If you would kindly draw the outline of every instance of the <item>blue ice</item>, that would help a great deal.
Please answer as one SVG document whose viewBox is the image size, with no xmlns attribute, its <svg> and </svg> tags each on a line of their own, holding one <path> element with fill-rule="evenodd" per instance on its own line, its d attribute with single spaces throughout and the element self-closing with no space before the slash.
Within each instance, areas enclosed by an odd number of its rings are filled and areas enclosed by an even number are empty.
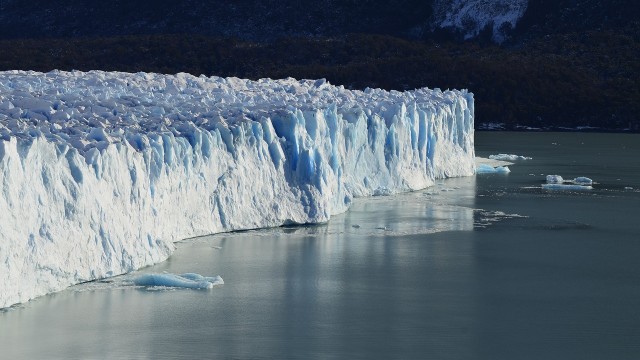
<svg viewBox="0 0 640 360">
<path fill-rule="evenodd" d="M 481 164 L 477 166 L 476 173 L 479 174 L 495 174 L 499 173 L 502 174 L 506 174 L 510 172 L 510 169 L 506 166 L 501 166 L 495 167 L 485 164 Z"/>
<path fill-rule="evenodd" d="M 194 273 L 187 273 L 179 275 L 168 273 L 163 273 L 161 274 L 145 274 L 138 277 L 133 280 L 134 284 L 138 286 L 144 286 L 148 287 L 157 286 L 182 288 L 201 289 L 209 289 L 216 285 L 221 285 L 225 283 L 220 276 L 207 277 Z"/>
</svg>

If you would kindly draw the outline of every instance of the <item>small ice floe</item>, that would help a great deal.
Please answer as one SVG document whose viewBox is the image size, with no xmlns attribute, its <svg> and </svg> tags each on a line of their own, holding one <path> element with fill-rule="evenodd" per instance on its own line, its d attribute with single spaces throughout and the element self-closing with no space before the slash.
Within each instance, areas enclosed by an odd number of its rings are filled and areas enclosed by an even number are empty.
<svg viewBox="0 0 640 360">
<path fill-rule="evenodd" d="M 542 188 L 548 190 L 565 190 L 576 191 L 591 190 L 593 182 L 592 179 L 585 177 L 578 177 L 572 180 L 565 180 L 559 175 L 546 175 L 546 184 L 542 184 Z"/>
<path fill-rule="evenodd" d="M 512 154 L 505 154 L 501 153 L 501 154 L 494 155 L 490 155 L 489 158 L 493 160 L 508 161 L 528 160 L 532 160 L 532 157 L 529 157 Z"/>
<path fill-rule="evenodd" d="M 546 178 L 546 182 L 549 184 L 561 184 L 565 181 L 564 180 L 561 175 L 547 175 Z"/>
<path fill-rule="evenodd" d="M 213 286 L 225 284 L 223 280 L 220 276 L 207 277 L 194 273 L 187 273 L 179 275 L 168 273 L 164 273 L 160 274 L 145 274 L 135 278 L 133 282 L 136 286 L 155 287 L 189 288 L 192 289 L 211 289 Z"/>
<path fill-rule="evenodd" d="M 476 174 L 506 174 L 510 173 L 510 169 L 506 166 L 500 166 L 494 167 L 490 165 L 486 164 L 479 164 L 476 169 Z"/>
<path fill-rule="evenodd" d="M 625 188 L 624 186 L 624 190 L 633 190 L 633 187 L 626 186 Z"/>
<path fill-rule="evenodd" d="M 587 177 L 578 177 L 573 180 L 574 185 L 575 184 L 582 185 L 592 185 L 593 183 L 592 179 L 591 179 Z"/>
</svg>

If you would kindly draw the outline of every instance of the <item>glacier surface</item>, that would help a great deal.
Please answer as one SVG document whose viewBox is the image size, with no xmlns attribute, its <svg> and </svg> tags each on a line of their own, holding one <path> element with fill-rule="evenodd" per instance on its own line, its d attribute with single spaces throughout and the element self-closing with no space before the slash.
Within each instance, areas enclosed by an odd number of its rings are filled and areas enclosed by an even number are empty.
<svg viewBox="0 0 640 360">
<path fill-rule="evenodd" d="M 370 89 L 353 91 L 331 85 L 324 80 L 266 79 L 255 81 L 232 78 L 141 73 L 89 72 L 39 72 L 0 71 L 0 297 L 0 307 L 5 307 L 82 282 L 118 275 L 165 260 L 174 249 L 173 242 L 189 237 L 234 230 L 328 221 L 331 215 L 347 211 L 353 197 L 390 194 L 426 188 L 440 178 L 471 175 L 475 172 L 473 133 L 474 99 L 470 92 L 421 89 L 403 92 Z"/>
</svg>

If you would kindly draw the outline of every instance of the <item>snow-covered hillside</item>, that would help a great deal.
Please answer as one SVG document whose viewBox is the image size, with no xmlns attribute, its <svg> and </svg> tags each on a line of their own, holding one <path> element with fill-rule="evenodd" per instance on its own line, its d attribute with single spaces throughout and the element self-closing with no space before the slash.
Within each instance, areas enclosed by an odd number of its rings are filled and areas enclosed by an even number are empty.
<svg viewBox="0 0 640 360">
<path fill-rule="evenodd" d="M 474 174 L 473 95 L 465 91 L 419 90 L 404 92 L 378 90 L 352 91 L 317 80 L 248 80 L 179 74 L 174 76 L 143 73 L 59 72 L 44 73 L 13 71 L 0 74 L 0 307 L 6 307 L 81 282 L 121 274 L 165 259 L 172 253 L 173 242 L 188 237 L 240 229 L 329 221 L 330 216 L 347 210 L 353 197 L 395 193 L 427 187 L 437 178 Z"/>
<path fill-rule="evenodd" d="M 529 0 L 437 0 L 434 3 L 434 15 L 433 26 L 438 28 L 453 29 L 463 34 L 465 40 L 476 37 L 486 26 L 491 26 L 493 31 L 493 40 L 501 44 L 505 39 L 505 30 L 516 28 L 517 21 L 525 14 Z"/>
</svg>

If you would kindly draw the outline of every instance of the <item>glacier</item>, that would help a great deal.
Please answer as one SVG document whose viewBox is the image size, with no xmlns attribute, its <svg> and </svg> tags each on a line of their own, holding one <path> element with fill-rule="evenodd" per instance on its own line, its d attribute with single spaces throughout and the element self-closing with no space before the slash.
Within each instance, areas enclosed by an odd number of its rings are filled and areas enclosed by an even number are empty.
<svg viewBox="0 0 640 360">
<path fill-rule="evenodd" d="M 328 221 L 332 215 L 346 211 L 354 197 L 391 194 L 421 189 L 434 184 L 434 179 L 474 175 L 474 95 L 466 90 L 419 89 L 401 92 L 377 89 L 349 90 L 322 80 L 268 79 L 250 80 L 177 74 L 59 71 L 44 73 L 28 71 L 8 71 L 0 74 L 0 309 L 79 283 L 126 273 L 167 259 L 174 249 L 174 242 L 191 237 L 236 230 Z"/>
</svg>

